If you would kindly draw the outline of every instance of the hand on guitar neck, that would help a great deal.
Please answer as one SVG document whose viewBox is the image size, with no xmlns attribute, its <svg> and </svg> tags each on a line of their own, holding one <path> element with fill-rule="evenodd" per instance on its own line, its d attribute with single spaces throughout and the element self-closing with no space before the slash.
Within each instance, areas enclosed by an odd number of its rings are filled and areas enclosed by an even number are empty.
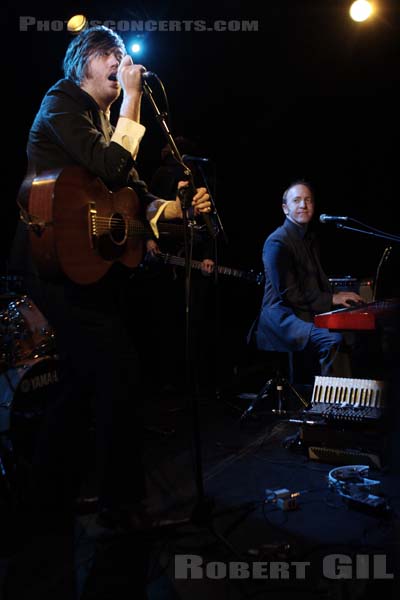
<svg viewBox="0 0 400 600">
<path fill-rule="evenodd" d="M 149 253 L 145 258 L 144 263 L 141 264 L 142 269 L 151 270 L 152 265 L 163 264 L 181 267 L 185 267 L 186 262 L 184 257 L 160 252 L 155 254 Z M 264 274 L 261 272 L 239 270 L 235 268 L 218 265 L 217 270 L 218 274 L 221 275 L 237 278 L 260 285 L 264 283 Z M 215 269 L 215 262 L 209 259 L 204 259 L 203 261 L 195 260 L 191 260 L 191 267 L 196 270 L 201 270 L 203 274 L 211 275 Z"/>
</svg>

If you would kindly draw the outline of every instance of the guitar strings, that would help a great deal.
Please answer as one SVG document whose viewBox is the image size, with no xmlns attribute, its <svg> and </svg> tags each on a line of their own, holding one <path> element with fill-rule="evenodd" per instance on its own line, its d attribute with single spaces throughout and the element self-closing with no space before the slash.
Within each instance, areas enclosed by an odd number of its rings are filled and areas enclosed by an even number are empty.
<svg viewBox="0 0 400 600">
<path fill-rule="evenodd" d="M 96 229 L 100 232 L 106 232 L 110 230 L 110 229 L 123 231 L 126 230 L 130 233 L 140 233 L 144 234 L 148 232 L 148 231 L 140 221 L 133 221 L 129 220 L 125 221 L 118 218 L 110 218 L 106 217 L 96 216 L 95 221 Z"/>
<path fill-rule="evenodd" d="M 113 217 L 101 216 L 99 215 L 94 218 L 96 222 L 105 222 L 113 224 L 117 223 L 122 225 L 123 219 Z M 181 224 L 171 223 L 159 222 L 157 226 L 168 229 L 173 229 L 179 231 L 183 231 L 184 226 Z M 130 220 L 128 217 L 128 225 L 130 226 L 137 223 L 139 227 L 144 227 L 142 222 L 138 220 Z"/>
<path fill-rule="evenodd" d="M 231 267 L 222 266 L 218 266 L 217 269 L 218 273 L 224 275 L 230 275 L 247 279 L 257 281 L 259 277 L 259 275 L 241 270 Z M 165 263 L 166 264 L 170 264 L 176 266 L 185 266 L 185 259 L 182 257 L 177 257 L 169 254 L 161 253 L 161 256 Z M 201 261 L 193 260 L 191 266 L 197 269 L 201 269 Z"/>
<path fill-rule="evenodd" d="M 137 233 L 147 234 L 148 230 L 144 226 L 142 222 L 128 219 L 125 222 L 123 219 L 112 217 L 111 218 L 103 216 L 96 216 L 95 219 L 97 227 L 97 231 L 100 233 L 110 233 L 110 224 L 114 230 L 127 230 L 128 234 Z M 239 276 L 244 276 L 246 272 L 233 268 L 220 266 L 217 271 L 222 274 L 235 274 Z M 171 264 L 179 266 L 181 262 L 180 260 L 169 256 L 167 260 Z M 192 261 L 195 263 L 194 267 L 200 267 L 201 263 L 200 261 Z M 182 228 L 181 224 L 176 227 Z"/>
</svg>

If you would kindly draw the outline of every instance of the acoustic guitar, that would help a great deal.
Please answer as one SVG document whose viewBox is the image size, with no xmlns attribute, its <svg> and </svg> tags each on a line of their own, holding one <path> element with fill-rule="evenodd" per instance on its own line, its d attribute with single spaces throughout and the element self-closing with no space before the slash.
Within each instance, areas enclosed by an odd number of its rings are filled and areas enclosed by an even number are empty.
<svg viewBox="0 0 400 600">
<path fill-rule="evenodd" d="M 138 266 L 142 259 L 144 237 L 149 231 L 140 218 L 140 204 L 136 192 L 128 186 L 112 193 L 100 179 L 82 167 L 76 166 L 69 166 L 59 170 L 45 172 L 34 179 L 31 186 L 28 204 L 30 238 L 33 256 L 41 276 L 51 278 L 63 272 L 71 281 L 80 284 L 90 284 L 96 282 L 105 275 L 114 262 L 118 261 L 130 268 Z"/>
</svg>

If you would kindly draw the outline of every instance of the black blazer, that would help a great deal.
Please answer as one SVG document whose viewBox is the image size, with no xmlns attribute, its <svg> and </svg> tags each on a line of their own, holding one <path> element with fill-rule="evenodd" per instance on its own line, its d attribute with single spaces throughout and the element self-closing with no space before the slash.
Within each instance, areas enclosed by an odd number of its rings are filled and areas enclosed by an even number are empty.
<svg viewBox="0 0 400 600">
<path fill-rule="evenodd" d="M 296 351 L 303 350 L 308 341 L 313 322 L 313 315 L 331 310 L 332 296 L 329 281 L 322 268 L 319 260 L 315 237 L 310 231 L 286 219 L 283 225 L 274 231 L 266 240 L 263 250 L 263 259 L 265 271 L 265 289 L 256 334 L 256 342 L 259 349 L 271 351 Z"/>
</svg>

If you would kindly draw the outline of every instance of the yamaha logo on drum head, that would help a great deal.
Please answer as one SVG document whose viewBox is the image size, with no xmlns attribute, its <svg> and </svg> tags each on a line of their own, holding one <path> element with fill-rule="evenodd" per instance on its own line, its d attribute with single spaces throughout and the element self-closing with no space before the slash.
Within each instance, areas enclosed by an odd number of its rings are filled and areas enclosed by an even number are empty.
<svg viewBox="0 0 400 600">
<path fill-rule="evenodd" d="M 20 388 L 21 392 L 26 393 L 33 391 L 39 388 L 42 388 L 51 384 L 59 382 L 57 370 L 52 371 L 37 375 L 29 379 L 26 379 L 21 382 Z"/>
<path fill-rule="evenodd" d="M 57 397 L 60 378 L 59 373 L 59 364 L 57 359 L 49 357 L 43 357 L 28 361 L 23 364 L 17 365 L 0 375 L 0 397 L 2 401 L 0 408 L 0 432 L 8 432 L 14 444 L 18 441 L 17 446 L 26 448 L 34 436 L 34 431 L 39 419 L 41 419 L 47 410 L 47 406 L 53 403 Z"/>
</svg>

